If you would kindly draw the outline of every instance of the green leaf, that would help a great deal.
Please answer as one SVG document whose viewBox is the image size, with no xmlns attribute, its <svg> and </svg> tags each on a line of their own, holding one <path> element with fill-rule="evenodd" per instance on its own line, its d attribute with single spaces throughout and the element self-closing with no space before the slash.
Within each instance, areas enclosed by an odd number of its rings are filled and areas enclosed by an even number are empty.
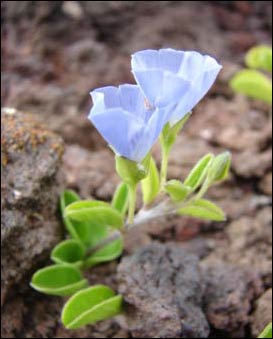
<svg viewBox="0 0 273 339">
<path fill-rule="evenodd" d="M 56 264 L 60 264 L 67 263 L 75 265 L 80 268 L 82 265 L 85 252 L 85 249 L 82 243 L 77 240 L 73 239 L 69 239 L 60 243 L 55 247 L 51 253 L 51 260 L 55 262 Z"/>
<path fill-rule="evenodd" d="M 121 236 L 119 239 L 113 241 L 109 244 L 105 246 L 91 255 L 85 260 L 84 264 L 84 268 L 92 267 L 101 263 L 108 262 L 116 259 L 122 254 L 123 250 L 123 241 Z"/>
<path fill-rule="evenodd" d="M 193 112 L 189 112 L 179 121 L 172 126 L 168 123 L 165 125 L 160 137 L 161 144 L 162 146 L 167 152 L 168 153 L 175 142 L 178 134 L 180 131 L 184 126 L 190 117 L 192 113 Z"/>
<path fill-rule="evenodd" d="M 81 200 L 77 193 L 71 190 L 66 190 L 61 194 L 60 201 L 60 206 L 62 214 L 63 215 L 64 215 L 65 209 L 67 206 L 74 202 Z"/>
<path fill-rule="evenodd" d="M 67 329 L 75 329 L 104 320 L 108 319 L 117 315 L 121 313 L 122 307 L 122 296 L 119 295 L 115 296 L 115 294 L 111 289 L 106 286 L 100 285 L 96 285 L 98 286 L 91 287 L 77 293 L 68 300 L 63 309 L 62 314 L 62 321 L 64 325 Z"/>
<path fill-rule="evenodd" d="M 230 84 L 231 88 L 235 91 L 246 95 L 252 98 L 261 100 L 266 102 L 272 105 L 272 82 L 263 74 L 255 70 L 250 69 L 246 69 L 239 72 L 231 79 Z"/>
<path fill-rule="evenodd" d="M 272 321 L 264 330 L 259 337 L 260 338 L 272 338 Z"/>
<path fill-rule="evenodd" d="M 167 182 L 165 186 L 165 190 L 170 196 L 172 200 L 176 202 L 180 202 L 184 200 L 188 195 L 191 192 L 192 188 L 183 184 L 178 180 L 171 180 Z"/>
<path fill-rule="evenodd" d="M 69 220 L 64 217 L 66 207 L 72 203 L 77 201 L 81 200 L 80 198 L 74 191 L 70 190 L 65 190 L 62 194 L 60 198 L 60 208 L 62 215 L 64 224 L 65 224 L 67 230 L 72 238 L 79 240 L 81 239 L 75 231 L 75 225 Z"/>
<path fill-rule="evenodd" d="M 211 163 L 214 157 L 213 154 L 208 153 L 210 154 L 205 155 L 202 159 L 200 159 L 191 171 L 187 178 L 185 179 L 184 184 L 184 185 L 192 188 L 192 191 L 196 190 L 203 182 L 206 176 Z"/>
<path fill-rule="evenodd" d="M 38 291 L 47 294 L 61 296 L 66 296 L 74 294 L 75 292 L 88 286 L 88 280 L 84 279 L 79 269 L 74 266 L 66 264 L 60 265 L 54 265 L 46 267 L 37 271 L 33 276 L 31 282 L 31 286 Z"/>
<path fill-rule="evenodd" d="M 156 197 L 160 189 L 160 182 L 159 173 L 155 162 L 153 158 L 151 158 L 150 162 L 150 166 L 148 175 L 145 179 L 141 181 L 142 188 L 143 200 L 145 204 L 149 204 L 153 202 L 153 201 Z"/>
<path fill-rule="evenodd" d="M 227 151 L 220 154 L 214 158 L 208 170 L 208 180 L 210 184 L 219 182 L 224 180 L 228 177 L 231 164 L 231 153 Z"/>
<path fill-rule="evenodd" d="M 112 200 L 112 204 L 113 208 L 114 208 L 120 212 L 122 216 L 126 216 L 125 215 L 128 209 L 129 201 L 129 191 L 128 187 L 126 183 L 121 183 L 117 188 L 115 192 Z"/>
<path fill-rule="evenodd" d="M 264 45 L 259 45 L 261 46 L 256 46 L 250 49 L 247 54 L 246 57 L 246 63 L 249 68 L 263 69 L 263 70 L 267 71 L 272 72 L 272 47 L 271 47 Z"/>
<path fill-rule="evenodd" d="M 91 201 L 85 200 L 87 201 L 81 201 L 73 203 L 66 207 L 65 213 L 65 217 L 73 221 L 88 222 L 90 228 L 97 227 L 101 228 L 106 227 L 112 227 L 118 229 L 122 228 L 123 224 L 123 218 L 120 212 L 119 212 L 107 203 L 99 201 Z"/>
<path fill-rule="evenodd" d="M 199 200 L 194 201 L 191 205 L 184 207 L 178 210 L 178 214 L 183 215 L 185 215 L 202 219 L 206 220 L 219 221 L 225 221 L 226 217 L 223 211 L 217 206 L 213 203 L 207 200 L 203 199 L 199 199 Z"/>
</svg>

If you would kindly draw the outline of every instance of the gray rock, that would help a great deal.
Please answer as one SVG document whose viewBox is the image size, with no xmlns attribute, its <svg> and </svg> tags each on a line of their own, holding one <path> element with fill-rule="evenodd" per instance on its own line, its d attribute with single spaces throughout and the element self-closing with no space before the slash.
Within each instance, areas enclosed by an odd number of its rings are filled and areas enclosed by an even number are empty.
<svg viewBox="0 0 273 339">
<path fill-rule="evenodd" d="M 229 335 L 237 333 L 236 338 L 242 338 L 246 336 L 245 329 L 250 322 L 250 314 L 254 300 L 260 295 L 263 289 L 261 280 L 258 274 L 253 270 L 249 268 L 226 264 L 225 262 L 216 259 L 214 260 L 205 260 L 202 265 L 203 279 L 205 285 L 204 302 L 204 311 L 209 322 L 212 327 L 217 330 L 224 331 Z"/>
<path fill-rule="evenodd" d="M 272 322 L 272 288 L 270 288 L 259 298 L 256 304 L 256 308 L 254 313 L 252 317 L 252 333 L 254 337 L 258 337 L 265 327 L 271 322 Z"/>
<path fill-rule="evenodd" d="M 51 248 L 59 241 L 61 236 L 60 227 L 56 213 L 59 194 L 61 189 L 59 178 L 57 178 L 58 170 L 63 150 L 63 144 L 61 138 L 50 132 L 42 125 L 34 120 L 32 116 L 12 109 L 3 109 L 1 119 L 1 229 L 1 284 L 2 290 L 1 303 L 3 303 L 12 286 L 20 282 L 25 275 L 36 268 L 41 260 L 47 256 Z"/>
<path fill-rule="evenodd" d="M 129 257 L 124 258 L 118 269 L 118 275 L 119 291 L 124 297 L 127 306 L 126 315 L 130 331 L 134 338 L 207 338 L 209 334 L 209 327 L 207 321 L 201 308 L 203 292 L 200 273 L 198 266 L 198 258 L 193 255 L 189 254 L 180 247 L 174 244 L 162 245 L 157 243 L 153 243 L 145 247 L 142 247 L 137 253 Z"/>
</svg>

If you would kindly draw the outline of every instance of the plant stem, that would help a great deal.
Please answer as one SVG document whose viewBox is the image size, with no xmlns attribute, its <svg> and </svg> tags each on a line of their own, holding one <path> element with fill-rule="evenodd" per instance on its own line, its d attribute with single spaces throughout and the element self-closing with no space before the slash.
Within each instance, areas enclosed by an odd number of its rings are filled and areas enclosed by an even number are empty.
<svg viewBox="0 0 273 339">
<path fill-rule="evenodd" d="M 169 153 L 170 153 L 169 149 L 162 144 L 162 154 L 161 171 L 160 175 L 161 181 L 161 188 L 163 188 L 166 182 L 167 178 L 167 174 L 169 158 Z"/>
<path fill-rule="evenodd" d="M 108 245 L 114 241 L 119 239 L 121 237 L 121 233 L 117 230 L 112 233 L 106 238 L 104 239 L 96 245 L 95 246 L 88 249 L 85 255 L 85 259 L 86 258 L 103 248 Z"/>
<path fill-rule="evenodd" d="M 136 189 L 137 185 L 135 184 L 130 184 L 132 185 L 128 185 L 129 191 L 129 203 L 128 220 L 128 225 L 133 224 L 135 212 L 136 202 Z"/>
</svg>

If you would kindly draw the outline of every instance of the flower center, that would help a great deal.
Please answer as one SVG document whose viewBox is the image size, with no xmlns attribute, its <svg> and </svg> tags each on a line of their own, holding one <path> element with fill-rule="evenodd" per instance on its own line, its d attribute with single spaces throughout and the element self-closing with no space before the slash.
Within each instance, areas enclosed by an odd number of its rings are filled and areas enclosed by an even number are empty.
<svg viewBox="0 0 273 339">
<path fill-rule="evenodd" d="M 151 104 L 150 103 L 145 97 L 144 102 L 145 109 L 152 111 L 153 109 L 154 111 L 154 106 Z"/>
</svg>

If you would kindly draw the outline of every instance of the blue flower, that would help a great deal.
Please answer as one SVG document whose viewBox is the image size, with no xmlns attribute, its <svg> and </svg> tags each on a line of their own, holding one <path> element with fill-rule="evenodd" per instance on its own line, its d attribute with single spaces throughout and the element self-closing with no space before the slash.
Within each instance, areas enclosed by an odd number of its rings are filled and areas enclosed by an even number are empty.
<svg viewBox="0 0 273 339">
<path fill-rule="evenodd" d="M 89 114 L 89 118 L 104 138 L 111 146 L 117 154 L 134 161 L 139 162 L 143 160 L 154 144 L 169 118 L 170 110 L 163 108 L 154 108 L 148 103 L 138 85 L 125 84 L 118 87 L 109 86 L 97 89 L 90 93 L 93 100 L 93 106 Z"/>
<path fill-rule="evenodd" d="M 172 125 L 184 117 L 204 96 L 208 91 L 214 82 L 222 66 L 218 64 L 215 59 L 207 55 L 201 55 L 200 53 L 192 51 L 178 51 L 171 49 L 161 49 L 159 50 L 148 50 L 140 51 L 132 55 L 132 71 L 138 84 L 141 88 L 144 94 L 151 104 L 156 107 L 162 107 L 170 105 L 173 112 L 172 113 L 169 121 Z"/>
</svg>

